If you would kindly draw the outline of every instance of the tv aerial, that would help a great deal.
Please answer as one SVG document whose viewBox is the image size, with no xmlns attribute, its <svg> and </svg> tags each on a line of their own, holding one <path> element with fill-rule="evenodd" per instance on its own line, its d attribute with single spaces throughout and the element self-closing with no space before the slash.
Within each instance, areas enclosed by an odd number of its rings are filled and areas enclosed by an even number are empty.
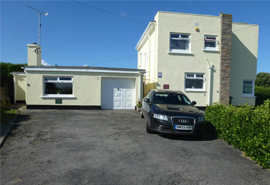
<svg viewBox="0 0 270 185">
<path fill-rule="evenodd" d="M 39 28 L 38 43 L 39 47 L 41 43 L 41 15 L 48 16 L 48 13 L 44 12 L 29 6 L 27 6 L 27 7 L 36 11 L 39 13 Z"/>
</svg>

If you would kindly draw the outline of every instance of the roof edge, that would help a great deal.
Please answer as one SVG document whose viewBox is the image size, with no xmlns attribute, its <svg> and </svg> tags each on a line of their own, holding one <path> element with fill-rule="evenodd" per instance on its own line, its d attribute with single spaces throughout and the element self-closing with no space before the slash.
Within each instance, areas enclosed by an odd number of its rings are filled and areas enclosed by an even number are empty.
<svg viewBox="0 0 270 185">
<path fill-rule="evenodd" d="M 152 26 L 154 26 L 154 23 L 156 23 L 156 21 L 153 21 L 149 22 L 149 23 L 144 32 L 137 44 L 135 48 L 137 51 L 138 49 L 145 38 L 145 37 L 149 31 Z"/>
</svg>

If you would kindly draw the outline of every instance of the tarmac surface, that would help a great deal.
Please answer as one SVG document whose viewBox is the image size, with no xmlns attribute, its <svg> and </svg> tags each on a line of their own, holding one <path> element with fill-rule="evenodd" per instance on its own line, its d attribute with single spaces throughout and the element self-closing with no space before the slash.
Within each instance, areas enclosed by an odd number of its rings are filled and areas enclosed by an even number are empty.
<svg viewBox="0 0 270 185">
<path fill-rule="evenodd" d="M 242 156 L 242 152 L 231 147 L 224 141 L 205 135 L 201 138 L 190 136 L 167 136 L 155 134 L 147 134 L 145 130 L 145 120 L 140 117 L 139 113 L 134 110 L 25 110 L 16 120 L 1 150 L 1 184 L 107 184 L 155 184 L 212 185 L 255 185 L 270 185 L 270 171 L 262 168 L 247 158 Z"/>
</svg>

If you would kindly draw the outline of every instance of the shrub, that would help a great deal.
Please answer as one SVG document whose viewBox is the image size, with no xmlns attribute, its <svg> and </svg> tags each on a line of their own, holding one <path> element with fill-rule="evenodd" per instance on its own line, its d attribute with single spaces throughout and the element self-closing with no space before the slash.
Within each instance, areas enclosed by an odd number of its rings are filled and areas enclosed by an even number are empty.
<svg viewBox="0 0 270 185">
<path fill-rule="evenodd" d="M 270 87 L 268 87 L 256 86 L 255 89 L 255 96 L 257 97 L 256 100 L 256 105 L 260 105 L 263 104 L 264 101 L 268 99 L 270 99 Z"/>
<path fill-rule="evenodd" d="M 214 125 L 217 135 L 217 137 L 225 140 L 234 147 L 239 149 L 245 152 L 245 156 L 249 156 L 253 160 L 257 161 L 259 165 L 263 166 L 265 168 L 270 168 L 270 105 L 268 99 L 264 104 L 255 108 L 246 104 L 241 107 L 236 107 L 231 105 L 227 106 L 222 104 L 215 104 L 207 107 L 206 112 L 206 120 L 210 122 Z"/>
</svg>

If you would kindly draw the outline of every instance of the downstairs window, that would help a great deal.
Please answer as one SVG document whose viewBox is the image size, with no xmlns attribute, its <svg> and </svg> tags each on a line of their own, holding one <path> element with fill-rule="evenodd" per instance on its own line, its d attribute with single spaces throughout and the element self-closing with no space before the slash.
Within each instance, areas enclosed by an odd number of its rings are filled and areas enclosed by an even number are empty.
<svg viewBox="0 0 270 185">
<path fill-rule="evenodd" d="M 44 79 L 44 95 L 72 95 L 73 93 L 73 79 L 72 77 L 68 77 L 64 76 L 63 77 L 55 76 L 45 76 Z"/>
</svg>

